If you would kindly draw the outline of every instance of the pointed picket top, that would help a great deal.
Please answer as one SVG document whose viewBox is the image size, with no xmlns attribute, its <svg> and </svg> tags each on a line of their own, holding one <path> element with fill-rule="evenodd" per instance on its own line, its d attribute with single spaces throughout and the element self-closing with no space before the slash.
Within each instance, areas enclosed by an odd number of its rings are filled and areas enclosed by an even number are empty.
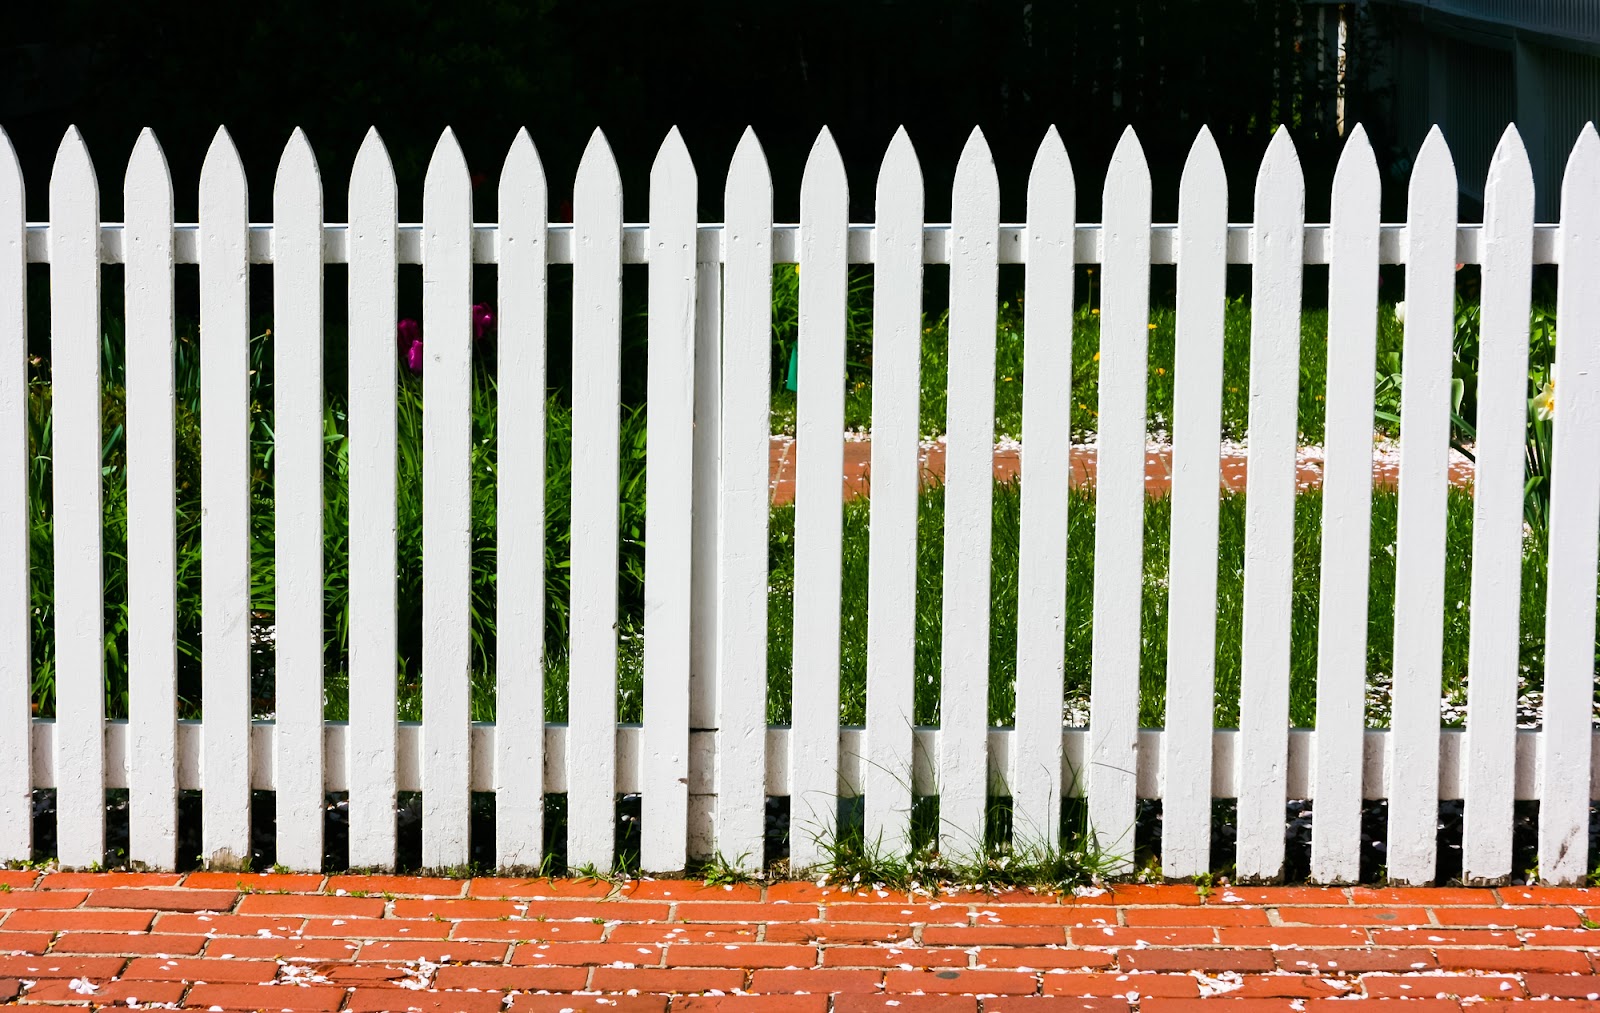
<svg viewBox="0 0 1600 1013">
<path fill-rule="evenodd" d="M 200 176 L 200 188 L 203 193 L 238 193 L 240 201 L 244 199 L 246 179 L 242 161 L 227 129 L 219 126 L 202 164 Z"/>
<path fill-rule="evenodd" d="M 820 131 L 810 151 L 803 172 L 801 190 L 802 205 L 807 204 L 807 194 L 817 194 L 821 191 L 847 193 L 848 179 L 842 156 L 830 131 L 825 125 Z"/>
<path fill-rule="evenodd" d="M 1288 129 L 1285 125 L 1280 124 L 1273 132 L 1263 159 L 1260 174 L 1264 176 L 1270 172 L 1274 173 L 1288 170 L 1292 167 L 1298 171 L 1300 164 L 1297 153 Z"/>
<path fill-rule="evenodd" d="M 395 205 L 397 187 L 391 159 L 375 125 L 366 134 L 353 163 L 350 184 L 350 204 L 353 209 L 359 206 L 384 208 Z"/>
<path fill-rule="evenodd" d="M 1431 206 L 1441 201 L 1448 201 L 1450 213 L 1455 214 L 1457 182 L 1455 165 L 1442 131 L 1436 123 L 1428 133 L 1419 151 L 1412 169 L 1408 189 L 1408 207 L 1416 207 L 1419 201 Z"/>
<path fill-rule="evenodd" d="M 1491 158 L 1484 190 L 1486 206 L 1490 201 L 1492 192 L 1501 199 L 1515 202 L 1532 201 L 1534 197 L 1534 182 L 1531 167 L 1525 146 L 1514 124 L 1508 124 Z"/>
<path fill-rule="evenodd" d="M 457 200 L 470 200 L 470 174 L 464 154 L 452 129 L 445 127 L 431 157 L 425 176 L 424 187 L 425 195 L 433 196 L 439 188 L 448 187 L 450 191 L 439 191 L 438 196 L 448 196 Z"/>
<path fill-rule="evenodd" d="M 733 153 L 728 172 L 725 198 L 731 206 L 732 198 L 738 193 L 752 191 L 764 191 L 770 195 L 771 187 L 770 170 L 762 147 L 752 127 L 747 127 Z"/>
<path fill-rule="evenodd" d="M 876 197 L 879 208 L 879 219 L 883 217 L 882 208 L 887 205 L 896 206 L 914 204 L 918 217 L 922 214 L 923 196 L 923 179 L 918 158 L 906 128 L 902 126 L 895 132 L 884 157 L 878 178 Z"/>
<path fill-rule="evenodd" d="M 302 129 L 296 127 L 282 154 L 274 182 L 274 195 L 275 217 L 281 219 L 284 215 L 276 208 L 281 204 L 287 207 L 297 207 L 307 213 L 314 213 L 320 219 L 322 194 L 321 189 L 320 170 L 308 138 Z"/>
<path fill-rule="evenodd" d="M 163 151 L 152 130 L 147 127 L 142 130 L 131 153 L 125 179 L 125 190 L 130 194 L 138 191 L 143 199 L 150 192 L 165 194 L 165 204 L 169 225 L 173 200 L 169 168 Z"/>
<path fill-rule="evenodd" d="M 1563 175 L 1562 192 L 1563 222 L 1566 217 L 1566 209 L 1575 206 L 1579 194 L 1585 190 L 1591 191 L 1600 186 L 1600 139 L 1593 122 L 1589 120 L 1580 132 L 1571 152 Z"/>
<path fill-rule="evenodd" d="M 975 127 L 969 136 L 958 161 L 954 184 L 956 193 L 971 192 L 971 188 L 978 187 L 994 191 L 994 199 L 998 202 L 998 181 L 992 154 L 980 127 Z"/>
<path fill-rule="evenodd" d="M 1209 128 L 1203 125 L 1198 132 L 1186 159 L 1180 181 L 1180 205 L 1184 204 L 1182 195 L 1191 194 L 1196 196 L 1209 195 L 1209 199 L 1223 198 L 1224 208 L 1226 204 L 1227 179 L 1220 151 Z"/>
<path fill-rule="evenodd" d="M 526 127 L 519 129 L 510 146 L 502 171 L 500 187 L 501 202 L 505 201 L 508 191 L 513 187 L 537 188 L 542 194 L 546 181 L 542 161 Z"/>
<path fill-rule="evenodd" d="M 24 180 L 14 148 L 6 132 L 0 128 L 0 208 L 14 203 L 18 220 L 23 218 Z"/>
<path fill-rule="evenodd" d="M 670 128 L 659 149 L 651 170 L 652 183 L 659 177 L 665 182 L 681 179 L 686 176 L 691 180 L 695 178 L 695 170 L 693 160 L 678 128 L 674 125 Z"/>
<path fill-rule="evenodd" d="M 75 126 L 68 126 L 58 150 L 51 172 L 50 191 L 53 217 L 58 193 L 64 197 L 86 188 L 98 206 L 98 185 L 94 167 L 82 135 Z"/>
<path fill-rule="evenodd" d="M 1356 194 L 1375 194 L 1381 187 L 1381 179 L 1371 144 L 1364 127 L 1358 123 L 1349 134 L 1339 158 L 1333 180 L 1336 207 L 1339 195 L 1348 194 L 1354 199 Z"/>
<path fill-rule="evenodd" d="M 1269 221 L 1285 230 L 1285 237 L 1296 248 L 1294 255 L 1299 258 L 1300 235 L 1287 235 L 1290 230 L 1298 233 L 1303 226 L 1305 195 L 1304 175 L 1294 146 L 1286 127 L 1280 125 L 1272 136 L 1258 171 L 1255 193 L 1255 210 L 1256 228 L 1251 231 L 1257 241 L 1266 234 L 1264 227 Z M 1294 216 L 1292 226 L 1287 216 Z"/>
<path fill-rule="evenodd" d="M 1120 194 L 1138 206 L 1147 206 L 1150 199 L 1151 183 L 1147 160 L 1141 144 L 1133 127 L 1129 126 L 1125 129 L 1114 150 L 1106 174 L 1104 189 L 1104 202 L 1109 208 Z"/>
<path fill-rule="evenodd" d="M 1030 172 L 1028 192 L 1029 216 L 1033 216 L 1032 208 L 1036 200 L 1046 200 L 1052 190 L 1062 193 L 1069 199 L 1075 194 L 1075 179 L 1069 155 L 1056 126 L 1052 124 L 1048 127 L 1035 156 Z"/>
<path fill-rule="evenodd" d="M 580 160 L 576 175 L 574 206 L 585 194 L 591 198 L 607 196 L 620 200 L 621 186 L 620 175 L 613 153 L 601 128 L 595 128 Z"/>
</svg>

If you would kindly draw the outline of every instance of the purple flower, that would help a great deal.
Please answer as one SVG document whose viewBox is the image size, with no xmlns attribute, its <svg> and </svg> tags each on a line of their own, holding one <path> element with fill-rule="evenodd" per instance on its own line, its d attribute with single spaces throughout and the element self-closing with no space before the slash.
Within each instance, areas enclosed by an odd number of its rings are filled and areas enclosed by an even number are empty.
<svg viewBox="0 0 1600 1013">
<path fill-rule="evenodd" d="M 471 311 L 475 340 L 481 342 L 492 333 L 495 323 L 495 315 L 492 307 L 486 303 L 474 304 Z"/>
<path fill-rule="evenodd" d="M 412 373 L 420 375 L 423 370 L 423 342 L 418 338 L 406 348 L 403 354 L 403 362 Z"/>
<path fill-rule="evenodd" d="M 397 327 L 397 347 L 403 358 L 413 343 L 421 343 L 421 326 L 417 320 L 410 318 L 404 318 L 399 321 Z"/>
</svg>

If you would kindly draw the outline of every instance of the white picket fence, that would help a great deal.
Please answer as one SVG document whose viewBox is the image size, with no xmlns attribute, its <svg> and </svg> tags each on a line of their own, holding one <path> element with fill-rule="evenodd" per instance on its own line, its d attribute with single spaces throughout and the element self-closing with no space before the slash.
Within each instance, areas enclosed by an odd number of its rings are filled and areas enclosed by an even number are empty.
<svg viewBox="0 0 1600 1013">
<path fill-rule="evenodd" d="M 616 792 L 642 792 L 642 866 L 667 871 L 712 854 L 758 863 L 768 795 L 793 798 L 793 864 L 814 864 L 838 795 L 864 795 L 865 833 L 892 848 L 908 838 L 912 795 L 938 793 L 946 849 L 981 842 L 987 795 L 1012 795 L 1018 832 L 1054 841 L 1064 793 L 1084 792 L 1092 828 L 1113 852 L 1130 853 L 1138 797 L 1164 799 L 1163 868 L 1175 877 L 1207 870 L 1212 798 L 1238 798 L 1238 874 L 1268 880 L 1283 869 L 1285 799 L 1314 798 L 1313 878 L 1356 879 L 1363 798 L 1389 798 L 1388 876 L 1401 883 L 1434 879 L 1437 800 L 1465 798 L 1465 877 L 1493 881 L 1510 874 L 1514 799 L 1539 799 L 1539 875 L 1571 883 L 1587 872 L 1600 484 L 1600 138 L 1587 127 L 1570 156 L 1559 225 L 1534 225 L 1532 175 L 1520 139 L 1508 129 L 1490 168 L 1483 226 L 1457 223 L 1455 168 L 1437 130 L 1416 158 L 1405 225 L 1379 225 L 1379 171 L 1363 132 L 1351 133 L 1333 184 L 1331 225 L 1305 223 L 1303 177 L 1287 130 L 1275 133 L 1258 175 L 1253 225 L 1229 225 L 1223 162 L 1202 130 L 1184 169 L 1177 226 L 1151 223 L 1151 180 L 1137 137 L 1125 134 L 1108 168 L 1102 225 L 1078 222 L 1071 162 L 1053 129 L 1035 158 L 1024 225 L 1001 225 L 994 163 L 977 130 L 959 160 L 949 225 L 926 225 L 919 161 L 903 130 L 892 140 L 877 181 L 875 225 L 849 225 L 846 171 L 826 130 L 805 167 L 799 226 L 773 224 L 770 173 L 754 133 L 744 135 L 727 174 L 725 224 L 697 224 L 695 166 L 674 130 L 651 171 L 649 225 L 623 225 L 620 175 L 598 130 L 578 168 L 572 225 L 548 221 L 545 172 L 526 132 L 514 140 L 499 183 L 499 224 L 473 224 L 468 167 L 447 131 L 426 174 L 423 225 L 399 225 L 393 169 L 376 132 L 366 137 L 351 175 L 349 224 L 325 223 L 318 165 L 297 131 L 277 170 L 272 225 L 248 223 L 245 174 L 228 135 L 220 130 L 201 172 L 198 225 L 175 224 L 170 176 L 154 135 L 141 136 L 125 176 L 126 222 L 101 224 L 94 167 L 76 130 L 62 141 L 50 182 L 50 223 L 26 224 L 21 173 L 8 141 L 0 149 L 0 860 L 29 856 L 31 788 L 57 789 L 60 860 L 84 866 L 102 858 L 106 787 L 130 789 L 131 859 L 158 868 L 175 863 L 178 789 L 202 788 L 204 854 L 222 865 L 249 855 L 251 789 L 276 791 L 278 861 L 310 869 L 323 862 L 324 791 L 349 791 L 351 864 L 394 864 L 396 791 L 423 791 L 423 864 L 443 867 L 467 860 L 470 792 L 497 793 L 496 861 L 506 868 L 540 863 L 544 794 L 566 792 L 570 862 L 612 862 Z M 1016 727 L 987 726 L 992 438 L 997 264 L 1026 264 L 1026 355 Z M 1407 310 L 1392 728 L 1363 728 L 1375 325 L 1379 263 L 1405 263 Z M 1531 266 L 1561 264 L 1544 727 L 1516 729 L 1523 436 Z M 1137 727 L 1148 290 L 1151 264 L 1178 265 L 1168 714 L 1165 731 Z M 1468 717 L 1464 734 L 1439 725 L 1445 508 L 1454 265 L 1484 265 Z M 1287 717 L 1301 276 L 1306 264 L 1330 266 L 1325 506 L 1315 731 L 1291 729 Z M 1062 727 L 1073 265 L 1104 265 L 1090 727 Z M 769 356 L 772 264 L 802 264 L 793 727 L 766 725 Z M 923 265 L 950 265 L 950 352 L 940 728 L 912 727 L 920 320 Z M 1212 728 L 1225 265 L 1253 265 L 1242 727 Z M 874 380 L 866 728 L 838 724 L 846 265 L 874 264 Z M 470 302 L 473 264 L 499 269 L 498 724 L 468 720 Z M 649 265 L 645 694 L 643 727 L 616 723 L 618 402 L 622 264 Z M 421 263 L 426 297 L 423 721 L 398 723 L 395 670 L 396 265 Z M 175 720 L 173 265 L 199 263 L 203 410 L 203 722 Z M 571 264 L 574 292 L 570 723 L 544 725 L 542 672 L 547 264 Z M 351 722 L 323 721 L 322 280 L 324 264 L 349 265 Z M 273 264 L 276 385 L 276 720 L 252 722 L 249 695 L 247 265 Z M 129 559 L 130 719 L 105 721 L 102 639 L 99 303 L 101 264 L 126 264 Z M 50 265 L 55 559 L 28 559 L 25 280 L 27 263 Z M 30 718 L 29 565 L 54 567 L 58 717 Z"/>
</svg>

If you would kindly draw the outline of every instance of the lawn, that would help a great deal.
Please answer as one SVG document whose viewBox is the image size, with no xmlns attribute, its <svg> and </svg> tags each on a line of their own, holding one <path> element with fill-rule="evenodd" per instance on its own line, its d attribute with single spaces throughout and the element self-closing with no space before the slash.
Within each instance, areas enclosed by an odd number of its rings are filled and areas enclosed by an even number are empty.
<svg viewBox="0 0 1600 1013">
<path fill-rule="evenodd" d="M 1023 309 L 1020 299 L 1005 299 L 997 309 L 995 438 L 1022 437 Z M 1224 309 L 1224 376 L 1222 434 L 1225 439 L 1242 440 L 1248 428 L 1250 308 L 1246 298 L 1229 298 Z M 1327 354 L 1327 310 L 1314 308 L 1304 311 L 1301 326 L 1299 422 L 1302 443 L 1319 446 L 1322 441 Z M 858 293 L 863 274 L 857 273 L 847 314 L 847 350 L 845 428 L 859 432 L 871 429 L 870 300 Z M 1169 434 L 1175 385 L 1176 310 L 1158 305 L 1150 310 L 1147 383 L 1149 432 L 1158 437 Z M 1075 439 L 1082 439 L 1097 430 L 1099 310 L 1084 304 L 1076 312 L 1071 336 L 1073 357 L 1071 425 Z M 924 323 L 921 352 L 921 434 L 934 437 L 944 432 L 949 335 L 947 314 L 929 314 Z M 779 266 L 775 274 L 775 367 L 780 379 L 787 375 L 788 354 L 794 343 L 795 296 L 789 295 L 788 268 Z M 1390 304 L 1379 307 L 1377 341 L 1380 362 L 1401 351 L 1402 331 Z M 786 388 L 775 391 L 772 401 L 772 432 L 793 436 L 796 423 L 796 394 Z"/>
<path fill-rule="evenodd" d="M 495 390 L 488 348 L 474 374 L 472 458 L 471 669 L 473 719 L 493 720 L 495 653 Z M 178 636 L 180 713 L 199 717 L 199 391 L 197 346 L 191 328 L 177 349 Z M 421 381 L 402 367 L 397 385 L 399 411 L 397 559 L 400 634 L 395 663 L 402 719 L 421 717 Z M 343 386 L 330 376 L 325 413 L 325 714 L 335 720 L 348 715 L 348 447 Z M 104 347 L 107 713 L 127 715 L 126 471 L 123 434 L 122 343 L 114 327 Z M 259 640 L 252 680 L 257 714 L 273 712 L 272 354 L 265 327 L 251 342 L 253 607 Z M 641 405 L 623 409 L 619 626 L 619 715 L 624 722 L 642 719 L 645 416 Z M 567 710 L 565 657 L 571 418 L 558 393 L 549 400 L 547 499 L 547 718 L 562 721 Z M 31 389 L 33 554 L 35 700 L 42 716 L 54 713 L 54 686 L 47 360 L 35 360 Z M 1012 723 L 1019 493 L 1014 484 L 995 486 L 990 721 Z M 1320 495 L 1302 494 L 1297 502 L 1291 720 L 1309 726 L 1314 718 Z M 1244 497 L 1230 494 L 1222 499 L 1219 555 L 1216 721 L 1224 727 L 1238 722 Z M 1169 503 L 1159 497 L 1146 502 L 1141 717 L 1146 726 L 1164 723 Z M 1090 681 L 1094 503 L 1091 490 L 1073 492 L 1069 545 L 1065 709 L 1081 713 Z M 849 725 L 863 722 L 869 503 L 845 503 L 841 719 Z M 937 722 L 943 496 L 937 488 L 924 492 L 920 506 L 916 720 Z M 1368 659 L 1374 688 L 1371 722 L 1386 724 L 1383 687 L 1390 671 L 1396 495 L 1379 490 L 1374 500 Z M 1459 490 L 1450 495 L 1443 697 L 1452 704 L 1463 700 L 1468 642 L 1471 498 Z M 789 720 L 794 510 L 786 506 L 771 513 L 769 716 L 775 723 Z M 1234 300 L 1226 313 L 1224 437 L 1243 437 L 1247 421 L 1249 310 Z M 1022 316 L 1010 300 L 999 311 L 996 433 L 1020 432 Z M 1303 443 L 1321 441 L 1326 313 L 1305 314 L 1300 394 Z M 1538 688 L 1542 667 L 1544 565 L 1538 545 L 1530 539 L 1523 584 L 1523 673 L 1529 688 Z M 1174 313 L 1160 308 L 1151 313 L 1150 429 L 1159 433 L 1171 412 Z M 1075 329 L 1074 426 L 1092 432 L 1098 398 L 1095 371 L 1098 314 L 1084 308 Z M 923 333 L 924 432 L 942 430 L 946 324 L 931 316 Z M 857 428 L 869 421 L 870 398 L 854 336 L 846 420 Z M 1379 310 L 1382 355 L 1400 347 L 1392 308 Z M 779 313 L 775 358 L 781 358 L 785 316 Z M 784 398 L 780 391 L 773 416 L 781 421 Z"/>
</svg>

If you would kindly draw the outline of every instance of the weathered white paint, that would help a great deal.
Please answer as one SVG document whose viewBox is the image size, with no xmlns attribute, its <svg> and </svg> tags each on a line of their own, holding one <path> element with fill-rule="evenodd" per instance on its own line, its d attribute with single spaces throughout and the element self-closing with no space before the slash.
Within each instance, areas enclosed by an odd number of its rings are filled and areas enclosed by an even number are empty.
<svg viewBox="0 0 1600 1013">
<path fill-rule="evenodd" d="M 912 794 L 912 736 L 915 668 L 917 523 L 919 480 L 919 429 L 923 184 L 919 163 L 906 130 L 899 128 L 890 143 L 877 180 L 874 261 L 872 429 L 866 680 L 865 840 L 896 854 L 909 843 Z"/>
<path fill-rule="evenodd" d="M 201 648 L 204 745 L 202 812 L 202 853 L 209 868 L 239 869 L 250 857 L 250 628 L 250 478 L 248 369 L 249 345 L 249 293 L 247 184 L 241 161 L 226 130 L 220 127 L 202 166 L 199 192 L 201 429 L 204 435 L 201 447 Z"/>
<path fill-rule="evenodd" d="M 720 494 L 722 281 L 720 232 L 700 232 L 697 245 L 695 339 L 695 423 L 693 441 L 690 667 L 690 730 L 710 730 L 716 727 L 715 705 L 717 677 L 718 507 Z M 710 860 L 714 850 L 714 795 L 693 790 L 694 783 L 710 783 L 710 755 L 691 749 L 689 758 L 691 791 L 688 803 L 687 849 L 691 861 Z"/>
<path fill-rule="evenodd" d="M 723 371 L 732 381 L 722 386 L 719 522 L 718 671 L 726 676 L 717 682 L 716 849 L 732 865 L 755 870 L 764 866 L 765 793 L 764 788 L 767 665 L 768 445 L 771 371 L 771 260 L 772 184 L 765 157 L 753 130 L 747 128 L 732 156 L 725 191 L 725 269 Z"/>
<path fill-rule="evenodd" d="M 1396 884 L 1424 884 L 1434 880 L 1437 832 L 1437 761 L 1442 661 L 1447 474 L 1452 350 L 1454 331 L 1456 173 L 1442 134 L 1435 126 L 1419 151 L 1408 190 L 1408 239 L 1396 569 L 1390 770 L 1407 772 L 1389 783 L 1388 875 Z"/>
<path fill-rule="evenodd" d="M 9 138 L 0 129 L 0 642 L 11 646 L 0 654 L 0 862 L 22 861 L 32 858 L 32 764 L 28 746 L 31 718 L 32 674 L 29 484 L 27 475 L 29 467 L 25 217 L 25 188 L 22 172 Z"/>
<path fill-rule="evenodd" d="M 1050 848 L 1059 844 L 1062 793 L 1061 740 L 1066 596 L 1072 342 L 1074 304 L 1072 238 L 1076 210 L 1073 168 L 1055 126 L 1049 127 L 1032 164 L 1028 187 L 1028 267 L 1025 278 L 1023 430 L 1028 436 L 1022 451 L 1015 729 L 1019 746 L 1009 780 L 1013 797 L 1013 836 L 1025 846 Z"/>
<path fill-rule="evenodd" d="M 1073 250 L 1075 264 L 1101 264 L 1106 241 L 1102 224 L 1080 224 L 1074 229 Z M 1171 223 L 1154 223 L 1149 226 L 1150 262 L 1153 266 L 1177 264 L 1178 227 Z M 947 265 L 950 261 L 950 225 L 930 222 L 923 225 L 922 254 L 924 264 Z M 875 224 L 852 224 L 847 235 L 847 258 L 850 265 L 875 263 Z M 1001 224 L 997 241 L 1000 265 L 1025 264 L 1025 224 Z M 1304 234 L 1306 266 L 1330 264 L 1331 236 L 1328 224 L 1307 223 Z M 1484 234 L 1482 225 L 1467 222 L 1456 227 L 1456 249 L 1460 264 L 1480 264 Z M 1404 264 L 1406 225 L 1390 224 L 1379 227 L 1379 264 Z M 553 222 L 548 228 L 548 264 L 573 264 L 574 226 Z M 648 224 L 624 225 L 621 260 L 625 265 L 648 263 Z M 773 263 L 797 263 L 800 231 L 798 224 L 773 224 Z M 350 252 L 348 224 L 334 222 L 324 227 L 324 263 L 348 264 Z M 473 229 L 473 259 L 476 264 L 498 264 L 498 224 L 478 223 Z M 1236 223 L 1228 226 L 1226 255 L 1229 265 L 1250 265 L 1252 225 Z M 1539 224 L 1534 232 L 1534 264 L 1559 264 L 1558 224 Z M 177 264 L 199 263 L 198 226 L 190 223 L 175 225 L 174 246 Z M 398 239 L 399 261 L 403 266 L 422 263 L 422 225 L 401 224 Z M 249 258 L 251 264 L 272 264 L 272 224 L 258 223 L 249 229 Z M 49 263 L 49 225 L 31 222 L 27 227 L 28 263 Z M 102 263 L 122 264 L 122 225 L 110 222 L 101 227 Z M 702 262 L 720 262 L 721 223 L 701 223 L 698 227 Z"/>
<path fill-rule="evenodd" d="M 177 695 L 176 610 L 174 312 L 172 240 L 173 194 L 166 160 L 152 130 L 142 131 L 131 155 L 124 188 L 126 246 L 125 289 L 125 413 L 127 457 L 128 569 L 130 754 L 129 859 L 153 869 L 173 868 L 177 859 L 176 713 Z"/>
<path fill-rule="evenodd" d="M 276 819 L 279 864 L 295 870 L 319 870 L 323 862 L 324 758 L 320 747 L 323 719 L 323 344 L 322 193 L 319 171 L 307 137 L 298 128 L 288 143 L 278 169 L 273 198 L 275 224 L 273 285 L 275 577 L 276 712 L 279 731 L 275 741 L 278 776 Z"/>
<path fill-rule="evenodd" d="M 98 193 L 95 171 L 80 133 L 71 126 L 60 145 L 51 174 L 49 202 L 52 225 L 50 240 L 52 479 L 56 665 L 57 763 L 62 773 L 57 789 L 58 856 L 65 866 L 82 866 L 103 861 L 105 844 L 103 719 L 105 714 L 102 559 L 100 292 Z"/>
<path fill-rule="evenodd" d="M 616 723 L 617 603 L 621 262 L 622 192 L 615 160 L 602 132 L 595 130 L 579 165 L 573 206 L 578 245 L 573 276 L 571 591 L 569 705 L 573 734 L 568 743 L 568 766 L 574 773 L 568 799 L 569 863 L 609 869 L 613 859 L 615 760 L 609 733 Z"/>
<path fill-rule="evenodd" d="M 693 487 L 697 178 L 691 157 L 679 131 L 670 130 L 652 166 L 650 200 L 652 250 L 649 268 L 645 564 L 644 747 L 651 760 L 644 772 L 640 861 L 646 870 L 678 870 L 686 867 L 687 847 L 690 704 L 690 662 Z"/>
<path fill-rule="evenodd" d="M 499 183 L 499 213 L 503 223 L 498 262 L 496 509 L 496 721 L 509 727 L 539 728 L 544 720 L 545 560 L 545 430 L 547 331 L 547 187 L 542 162 L 525 128 L 514 137 Z M 495 744 L 496 862 L 503 868 L 538 868 L 543 856 L 544 736 L 528 734 L 498 737 Z"/>
<path fill-rule="evenodd" d="M 802 181 L 801 192 L 800 287 L 797 438 L 806 447 L 796 464 L 792 722 L 790 768 L 795 779 L 790 818 L 790 864 L 795 870 L 810 869 L 826 857 L 820 845 L 834 839 L 837 809 L 842 547 L 842 503 L 847 263 L 848 183 L 843 161 L 830 133 L 824 128 L 813 145 Z"/>
<path fill-rule="evenodd" d="M 1210 776 L 1216 642 L 1216 604 L 1224 311 L 1226 268 L 1222 253 L 1226 241 L 1227 181 L 1221 155 L 1209 130 L 1202 128 L 1193 144 L 1180 182 L 1176 344 L 1174 366 L 1173 437 L 1167 669 L 1167 733 L 1164 737 L 1162 870 L 1167 877 L 1190 877 L 1210 871 L 1211 819 Z"/>
<path fill-rule="evenodd" d="M 1513 768 L 1504 760 L 1515 748 L 1518 683 L 1526 423 L 1528 415 L 1528 349 L 1534 202 L 1534 181 L 1526 153 L 1515 126 L 1508 126 L 1491 161 L 1485 186 L 1485 240 L 1482 279 L 1475 453 L 1471 613 L 1469 654 L 1466 789 L 1463 838 L 1463 878 L 1470 883 L 1504 882 L 1512 872 Z"/>
<path fill-rule="evenodd" d="M 397 265 L 395 249 L 398 204 L 394 172 L 385 147 L 375 128 L 368 132 L 356 156 L 350 182 L 351 253 L 349 270 L 348 407 L 349 510 L 348 531 L 350 642 L 349 680 L 350 864 L 354 867 L 392 868 L 396 860 L 396 762 L 397 680 L 396 499 Z"/>
<path fill-rule="evenodd" d="M 980 128 L 973 129 L 956 168 L 952 201 L 952 251 L 950 281 L 949 366 L 947 389 L 944 557 L 941 638 L 940 836 L 944 853 L 969 857 L 983 854 L 988 793 L 986 755 L 988 715 L 992 515 L 999 190 L 993 159 Z"/>
<path fill-rule="evenodd" d="M 1103 201 L 1107 238 L 1101 305 L 1099 416 L 1091 689 L 1091 745 L 1083 773 L 1088 795 L 1088 824 L 1116 872 L 1131 871 L 1136 804 L 1135 785 L 1138 722 L 1144 501 L 1145 497 L 1146 383 L 1148 331 L 1150 176 L 1142 149 L 1131 127 L 1122 134 L 1107 171 Z"/>
<path fill-rule="evenodd" d="M 1269 144 L 1256 179 L 1251 310 L 1249 443 L 1246 497 L 1241 675 L 1237 872 L 1245 881 L 1280 877 L 1284 854 L 1290 643 L 1292 609 L 1302 247 L 1305 197 L 1303 175 L 1288 130 L 1280 125 Z"/>
<path fill-rule="evenodd" d="M 466 750 L 469 722 L 471 507 L 470 456 L 474 342 L 472 315 L 471 206 L 470 174 L 454 133 L 446 128 L 434 151 L 424 183 L 423 332 L 423 597 L 422 606 L 423 734 L 422 863 L 429 869 L 465 864 L 469 855 L 470 794 L 466 766 L 460 762 Z"/>
<path fill-rule="evenodd" d="M 1590 800 L 1582 778 L 1572 775 L 1590 767 L 1595 645 L 1597 536 L 1600 532 L 1600 342 L 1595 336 L 1600 327 L 1600 195 L 1600 139 L 1592 123 L 1585 125 L 1569 158 L 1562 185 L 1561 264 L 1557 308 L 1561 336 L 1556 343 L 1553 468 L 1548 539 L 1550 544 L 1546 617 L 1544 732 L 1542 736 L 1538 855 L 1541 880 L 1555 884 L 1582 883 L 1588 871 L 1587 842 Z"/>
<path fill-rule="evenodd" d="M 1358 124 L 1348 137 L 1334 177 L 1331 222 L 1332 263 L 1330 267 L 1320 597 L 1319 601 L 1315 783 L 1316 809 L 1312 827 L 1311 878 L 1329 884 L 1359 879 L 1362 758 L 1367 651 L 1374 374 L 1376 350 L 1377 257 L 1381 180 L 1365 131 Z"/>
</svg>

